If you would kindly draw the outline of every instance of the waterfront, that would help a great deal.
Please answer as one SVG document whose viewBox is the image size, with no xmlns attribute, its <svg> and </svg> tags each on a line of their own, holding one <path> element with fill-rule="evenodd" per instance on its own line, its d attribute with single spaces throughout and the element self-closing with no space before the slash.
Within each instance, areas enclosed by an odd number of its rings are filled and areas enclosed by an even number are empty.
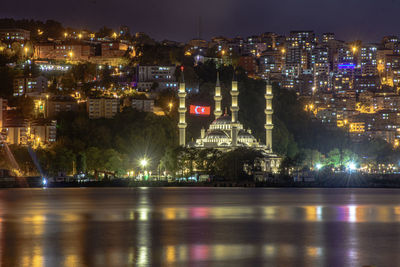
<svg viewBox="0 0 400 267">
<path fill-rule="evenodd" d="M 180 266 L 359 266 L 365 265 L 384 266 L 399 266 L 400 259 L 400 191 L 395 189 L 297 189 L 233 188 L 82 188 L 60 189 L 9 189 L 0 191 L 0 266 L 66 266 L 147 266 L 151 265 Z"/>
</svg>

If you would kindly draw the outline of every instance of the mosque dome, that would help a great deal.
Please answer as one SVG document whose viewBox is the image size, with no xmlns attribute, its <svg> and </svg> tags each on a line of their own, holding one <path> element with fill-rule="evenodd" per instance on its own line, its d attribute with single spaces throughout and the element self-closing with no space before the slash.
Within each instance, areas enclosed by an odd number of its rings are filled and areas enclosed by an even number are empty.
<svg viewBox="0 0 400 267">
<path fill-rule="evenodd" d="M 212 125 L 223 125 L 230 124 L 232 120 L 231 116 L 227 114 L 225 114 L 216 119 L 212 122 Z"/>
<path fill-rule="evenodd" d="M 254 136 L 248 132 L 244 130 L 240 130 L 238 134 L 238 137 L 241 138 L 254 138 Z"/>
<path fill-rule="evenodd" d="M 207 133 L 206 137 L 209 138 L 229 138 L 229 137 L 224 131 L 220 130 L 213 130 L 208 133 Z"/>
</svg>

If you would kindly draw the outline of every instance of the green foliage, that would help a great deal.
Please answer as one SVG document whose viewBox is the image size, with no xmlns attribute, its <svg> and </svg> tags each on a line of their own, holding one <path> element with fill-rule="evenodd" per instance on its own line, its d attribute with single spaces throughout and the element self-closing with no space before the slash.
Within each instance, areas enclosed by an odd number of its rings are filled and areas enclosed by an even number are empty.
<svg viewBox="0 0 400 267">
<path fill-rule="evenodd" d="M 149 158 L 151 166 L 148 168 L 157 168 L 159 162 L 168 147 L 176 143 L 176 130 L 175 122 L 166 116 L 160 117 L 150 113 L 139 112 L 131 109 L 126 109 L 113 119 L 106 119 L 90 120 L 85 113 L 72 113 L 72 112 L 61 114 L 58 119 L 58 143 L 61 143 L 77 155 L 84 154 L 86 159 L 86 169 L 89 171 L 112 171 L 121 174 L 128 169 L 139 168 L 137 162 L 144 157 Z"/>
<path fill-rule="evenodd" d="M 217 165 L 217 175 L 224 177 L 230 180 L 247 180 L 251 179 L 251 175 L 255 168 L 255 162 L 257 158 L 262 158 L 262 152 L 247 148 L 237 148 L 237 149 L 224 153 L 218 158 Z M 249 172 L 244 171 L 248 170 Z"/>
<path fill-rule="evenodd" d="M 158 43 L 156 44 L 145 44 L 137 47 L 137 54 L 139 55 L 138 59 L 135 59 L 137 64 L 144 65 L 179 65 L 183 64 L 185 60 L 183 48 L 182 47 L 166 46 Z"/>
<path fill-rule="evenodd" d="M 53 20 L 48 20 L 44 22 L 42 21 L 38 21 L 30 19 L 30 20 L 26 19 L 16 20 L 9 18 L 0 19 L 0 28 L 20 28 L 31 31 L 31 40 L 47 40 L 47 38 L 55 38 L 53 39 L 61 38 L 65 30 L 61 23 Z M 38 29 L 40 29 L 43 34 L 39 35 Z"/>
<path fill-rule="evenodd" d="M 93 78 L 96 74 L 96 65 L 91 63 L 80 63 L 76 65 L 73 65 L 70 71 L 72 74 L 75 81 L 76 82 L 81 82 L 83 83 L 88 82 L 93 80 Z"/>
<path fill-rule="evenodd" d="M 112 29 L 105 26 L 103 26 L 103 27 L 99 29 L 100 30 L 96 33 L 96 37 L 101 38 L 107 37 L 111 37 L 113 35 L 114 31 Z"/>
</svg>

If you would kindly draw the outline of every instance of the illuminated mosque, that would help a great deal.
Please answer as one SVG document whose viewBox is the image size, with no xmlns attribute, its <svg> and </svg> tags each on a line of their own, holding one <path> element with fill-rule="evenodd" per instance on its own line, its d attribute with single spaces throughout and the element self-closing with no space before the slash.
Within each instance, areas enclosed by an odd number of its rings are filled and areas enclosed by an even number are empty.
<svg viewBox="0 0 400 267">
<path fill-rule="evenodd" d="M 208 130 L 202 129 L 199 139 L 188 145 L 186 142 L 186 94 L 185 83 L 181 81 L 178 94 L 179 98 L 179 121 L 178 125 L 179 131 L 179 145 L 198 148 L 213 148 L 225 151 L 240 147 L 244 147 L 253 148 L 260 151 L 264 156 L 261 163 L 262 170 L 266 172 L 277 172 L 281 161 L 280 157 L 273 153 L 272 148 L 272 131 L 273 127 L 272 116 L 273 112 L 272 105 L 273 94 L 271 85 L 267 82 L 265 97 L 266 102 L 265 115 L 265 124 L 266 144 L 260 144 L 252 134 L 250 130 L 245 130 L 243 126 L 238 119 L 239 106 L 238 99 L 239 94 L 237 81 L 232 81 L 232 85 L 230 93 L 232 98 L 230 110 L 232 115 L 228 115 L 226 110 L 223 114 L 221 105 L 222 99 L 219 76 L 217 73 L 217 79 L 214 98 L 215 104 L 215 108 L 214 113 L 215 119 L 210 125 Z"/>
</svg>

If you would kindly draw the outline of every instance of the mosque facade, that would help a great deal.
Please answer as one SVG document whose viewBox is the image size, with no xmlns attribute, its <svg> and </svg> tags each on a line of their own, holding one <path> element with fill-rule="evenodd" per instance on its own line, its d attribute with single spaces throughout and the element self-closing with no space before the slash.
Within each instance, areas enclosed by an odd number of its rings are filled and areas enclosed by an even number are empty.
<svg viewBox="0 0 400 267">
<path fill-rule="evenodd" d="M 226 109 L 224 113 L 222 111 L 222 99 L 220 82 L 218 74 L 215 89 L 214 102 L 215 100 L 215 108 L 213 113 L 215 117 L 214 121 L 210 125 L 208 129 L 201 129 L 200 137 L 196 141 L 189 144 L 186 143 L 186 98 L 185 83 L 181 82 L 178 94 L 179 98 L 179 121 L 178 125 L 179 131 L 179 140 L 181 146 L 195 147 L 200 149 L 205 148 L 212 148 L 227 151 L 240 147 L 252 148 L 261 152 L 264 157 L 258 161 L 263 172 L 274 173 L 278 171 L 281 161 L 280 157 L 273 153 L 272 148 L 272 131 L 273 127 L 272 116 L 273 112 L 272 105 L 273 94 L 271 85 L 267 82 L 265 94 L 266 107 L 264 111 L 265 119 L 265 125 L 266 143 L 262 144 L 253 136 L 250 129 L 245 129 L 238 119 L 239 106 L 238 99 L 239 92 L 237 81 L 232 81 L 232 85 L 230 93 L 232 99 L 230 108 L 231 114 L 230 116 Z"/>
</svg>

